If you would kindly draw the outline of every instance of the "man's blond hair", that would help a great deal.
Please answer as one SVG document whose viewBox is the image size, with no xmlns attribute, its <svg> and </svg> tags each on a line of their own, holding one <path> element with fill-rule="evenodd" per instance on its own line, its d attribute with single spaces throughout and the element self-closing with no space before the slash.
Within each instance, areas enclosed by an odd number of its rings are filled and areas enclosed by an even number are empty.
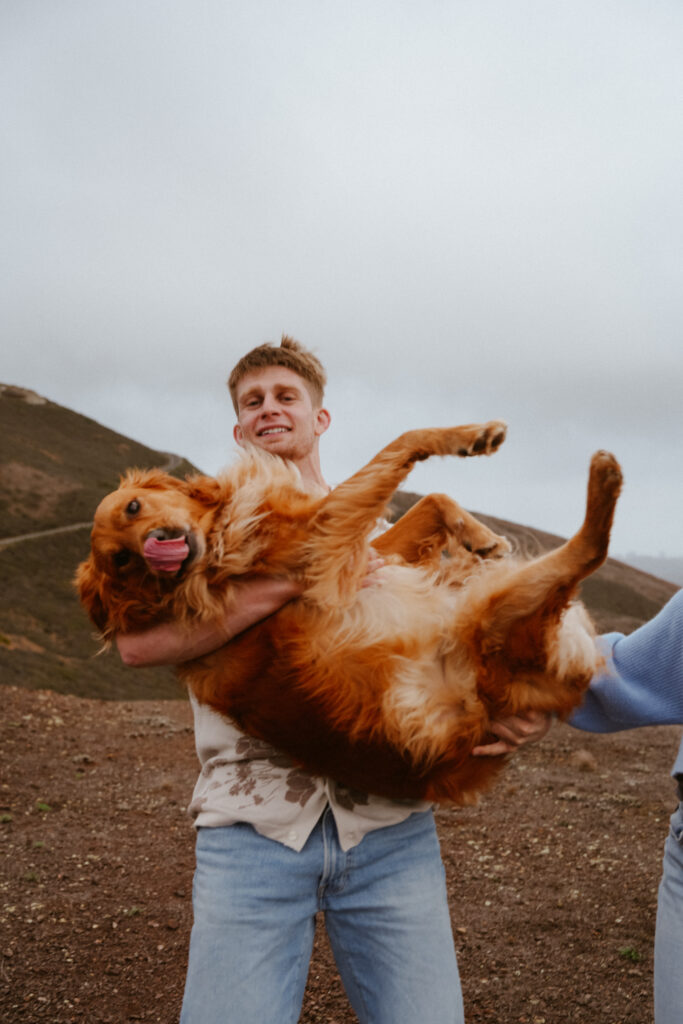
<svg viewBox="0 0 683 1024">
<path fill-rule="evenodd" d="M 253 349 L 240 359 L 231 372 L 227 382 L 235 411 L 238 415 L 237 390 L 240 382 L 248 374 L 270 366 L 281 366 L 291 370 L 303 379 L 311 396 L 315 409 L 322 407 L 326 382 L 326 373 L 321 363 L 315 355 L 289 336 L 283 335 L 279 347 L 267 342 Z"/>
</svg>

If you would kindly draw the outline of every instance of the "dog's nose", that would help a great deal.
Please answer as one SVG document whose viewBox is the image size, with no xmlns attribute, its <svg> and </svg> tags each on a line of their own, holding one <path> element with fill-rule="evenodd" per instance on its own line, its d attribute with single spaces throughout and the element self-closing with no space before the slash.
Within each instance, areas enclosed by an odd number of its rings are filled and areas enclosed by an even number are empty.
<svg viewBox="0 0 683 1024">
<path fill-rule="evenodd" d="M 150 531 L 147 537 L 162 541 L 180 538 L 185 536 L 186 531 L 180 527 L 166 527 L 164 528 L 156 528 Z"/>
</svg>

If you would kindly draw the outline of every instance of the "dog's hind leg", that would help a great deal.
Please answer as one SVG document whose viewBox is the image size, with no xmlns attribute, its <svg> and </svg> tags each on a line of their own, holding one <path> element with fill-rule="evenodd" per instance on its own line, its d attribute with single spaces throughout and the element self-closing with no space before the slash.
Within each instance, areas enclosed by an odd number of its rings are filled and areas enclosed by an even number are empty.
<svg viewBox="0 0 683 1024">
<path fill-rule="evenodd" d="M 306 596 L 323 604 L 352 598 L 364 570 L 363 557 L 368 538 L 393 493 L 408 474 L 415 463 L 434 455 L 455 455 L 461 457 L 492 454 L 505 440 L 506 426 L 502 421 L 492 421 L 484 424 L 408 431 L 387 446 L 363 468 L 333 490 L 321 504 L 311 522 L 306 561 L 308 565 Z"/>
<path fill-rule="evenodd" d="M 590 468 L 585 519 L 578 533 L 559 548 L 521 566 L 518 571 L 504 578 L 498 591 L 487 595 L 484 607 L 478 609 L 475 596 L 471 607 L 479 636 L 477 644 L 485 655 L 504 652 L 507 657 L 513 657 L 515 651 L 528 651 L 534 646 L 527 641 L 532 636 L 541 636 L 543 621 L 558 621 L 581 581 L 600 566 L 607 556 L 609 538 L 616 502 L 622 486 L 622 471 L 613 455 L 602 450 L 593 456 Z"/>
<path fill-rule="evenodd" d="M 373 547 L 382 555 L 397 554 L 409 564 L 439 567 L 445 550 L 455 554 L 454 548 L 461 548 L 473 555 L 482 558 L 500 557 L 510 551 L 510 545 L 506 538 L 496 534 L 459 505 L 456 501 L 443 494 L 430 494 L 418 501 L 385 533 L 373 540 Z"/>
</svg>

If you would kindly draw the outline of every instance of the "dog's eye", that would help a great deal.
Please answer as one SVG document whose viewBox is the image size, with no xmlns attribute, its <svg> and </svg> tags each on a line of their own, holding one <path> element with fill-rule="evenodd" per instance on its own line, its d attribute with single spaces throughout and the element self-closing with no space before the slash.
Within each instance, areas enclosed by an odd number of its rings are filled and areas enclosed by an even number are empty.
<svg viewBox="0 0 683 1024">
<path fill-rule="evenodd" d="M 119 568 L 123 567 L 130 561 L 131 555 L 130 551 L 126 549 L 122 549 L 113 555 L 113 561 L 115 565 Z"/>
<path fill-rule="evenodd" d="M 140 502 L 136 499 L 132 499 L 129 503 L 126 508 L 126 513 L 132 516 L 136 515 L 140 510 Z"/>
</svg>

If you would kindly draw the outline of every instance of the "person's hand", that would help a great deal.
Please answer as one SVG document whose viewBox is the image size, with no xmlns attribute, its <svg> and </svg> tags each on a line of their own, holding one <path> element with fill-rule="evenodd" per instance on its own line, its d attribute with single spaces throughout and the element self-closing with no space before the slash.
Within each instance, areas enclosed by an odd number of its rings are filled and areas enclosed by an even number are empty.
<svg viewBox="0 0 683 1024">
<path fill-rule="evenodd" d="M 377 574 L 378 570 L 382 568 L 385 563 L 384 559 L 380 556 L 374 548 L 370 546 L 368 550 L 368 557 L 365 575 L 361 585 L 363 588 L 371 586 L 379 582 Z"/>
<path fill-rule="evenodd" d="M 525 744 L 538 741 L 546 735 L 553 721 L 552 715 L 544 712 L 534 711 L 529 711 L 515 716 L 511 716 L 493 721 L 490 726 L 490 731 L 499 739 L 495 742 L 475 747 L 471 753 L 475 756 L 496 756 L 513 752 Z"/>
</svg>

